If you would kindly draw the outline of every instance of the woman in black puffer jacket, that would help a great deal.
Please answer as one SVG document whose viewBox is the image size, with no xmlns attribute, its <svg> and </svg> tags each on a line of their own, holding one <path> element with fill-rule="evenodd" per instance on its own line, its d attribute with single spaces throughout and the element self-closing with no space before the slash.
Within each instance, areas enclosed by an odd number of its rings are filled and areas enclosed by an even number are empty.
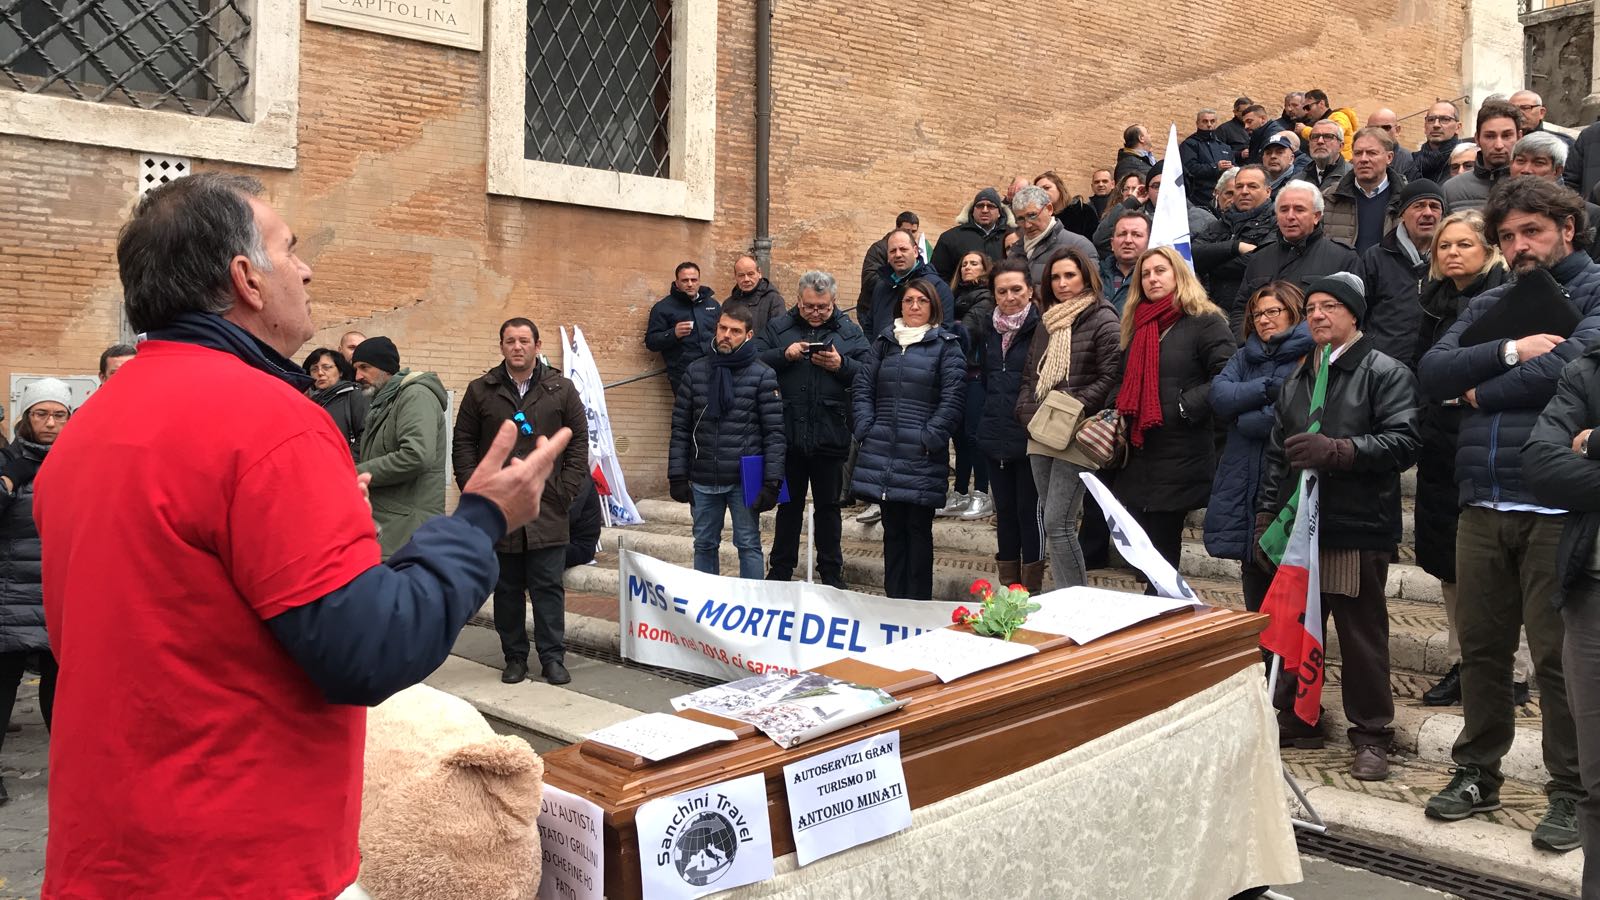
<svg viewBox="0 0 1600 900">
<path fill-rule="evenodd" d="M 35 475 L 70 415 L 71 394 L 65 382 L 48 377 L 28 384 L 21 393 L 14 441 L 0 452 L 0 744 L 2 744 L 28 658 L 37 658 L 41 675 L 39 702 L 47 728 L 51 725 L 57 666 L 47 637 L 43 604 L 40 539 L 33 517 L 33 484 Z M 0 781 L 0 806 L 9 798 Z"/>
<path fill-rule="evenodd" d="M 955 452 L 955 476 L 951 496 L 937 515 L 978 519 L 993 513 L 993 504 L 989 497 L 990 481 L 987 461 L 977 445 L 977 437 L 983 410 L 984 396 L 979 359 L 979 346 L 983 325 L 993 313 L 994 305 L 989 276 L 992 263 L 982 251 L 972 251 L 963 255 L 958 263 L 955 286 L 955 318 L 964 328 L 968 364 L 966 370 L 963 421 L 954 438 Z"/>
<path fill-rule="evenodd" d="M 302 366 L 305 373 L 313 379 L 313 385 L 307 392 L 307 396 L 327 411 L 349 444 L 353 460 L 359 462 L 358 450 L 369 409 L 369 399 L 355 379 L 355 371 L 339 352 L 328 348 L 318 348 L 308 354 Z"/>
<path fill-rule="evenodd" d="M 891 597 L 932 600 L 932 523 L 934 511 L 945 502 L 949 440 L 961 421 L 966 360 L 956 334 L 940 326 L 943 316 L 938 291 L 924 278 L 910 281 L 896 305 L 894 323 L 875 336 L 871 351 L 853 387 L 854 430 L 860 446 L 851 491 L 881 505 L 886 594 Z"/>
<path fill-rule="evenodd" d="M 1453 664 L 1449 672 L 1423 696 L 1428 705 L 1447 705 L 1459 699 L 1459 652 L 1454 617 L 1456 592 L 1456 531 L 1460 508 L 1455 473 L 1457 436 L 1464 407 L 1458 402 L 1446 405 L 1425 402 L 1419 411 L 1419 429 L 1422 443 L 1418 458 L 1414 519 L 1417 562 L 1426 572 L 1440 579 L 1446 608 L 1449 639 L 1447 654 Z M 1473 298 L 1509 279 L 1504 262 L 1497 248 L 1486 238 L 1484 219 L 1479 211 L 1469 210 L 1447 216 L 1436 232 L 1428 280 L 1420 296 L 1423 313 L 1418 329 L 1415 359 L 1419 359 L 1446 333 Z M 1516 681 L 1526 684 L 1525 650 L 1518 650 Z"/>
<path fill-rule="evenodd" d="M 995 509 L 998 575 L 1003 585 L 1021 582 L 1030 592 L 1037 593 L 1042 587 L 1044 530 L 1039 497 L 1028 455 L 1028 432 L 1016 416 L 1017 401 L 1040 318 L 1025 261 L 1008 258 L 997 265 L 991 275 L 991 288 L 996 305 L 986 322 L 976 322 L 973 340 L 978 353 L 985 396 L 977 442 L 989 465 Z"/>
</svg>

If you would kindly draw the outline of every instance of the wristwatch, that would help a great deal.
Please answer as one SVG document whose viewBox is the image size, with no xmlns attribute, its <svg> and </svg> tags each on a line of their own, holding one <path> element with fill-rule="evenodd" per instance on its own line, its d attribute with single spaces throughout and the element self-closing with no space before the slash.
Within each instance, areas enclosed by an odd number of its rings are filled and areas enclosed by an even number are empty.
<svg viewBox="0 0 1600 900">
<path fill-rule="evenodd" d="M 1508 340 L 1503 343 L 1501 356 L 1502 360 L 1507 367 L 1513 367 L 1519 363 L 1519 356 L 1515 340 Z"/>
</svg>

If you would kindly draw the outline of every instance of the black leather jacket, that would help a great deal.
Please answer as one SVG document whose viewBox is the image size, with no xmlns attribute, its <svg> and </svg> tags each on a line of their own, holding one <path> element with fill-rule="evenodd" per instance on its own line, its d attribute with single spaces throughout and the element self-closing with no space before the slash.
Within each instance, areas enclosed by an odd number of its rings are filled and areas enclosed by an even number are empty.
<svg viewBox="0 0 1600 900">
<path fill-rule="evenodd" d="M 1406 366 L 1376 350 L 1369 337 L 1363 336 L 1332 363 L 1321 433 L 1334 439 L 1347 438 L 1354 444 L 1354 461 L 1350 470 L 1322 472 L 1320 539 L 1322 548 L 1394 551 L 1402 534 L 1400 474 L 1414 463 L 1420 444 L 1417 410 L 1419 399 L 1415 378 Z M 1267 451 L 1266 464 L 1257 510 L 1277 514 L 1297 485 L 1298 473 L 1289 469 L 1283 447 L 1286 437 L 1306 432 L 1309 424 L 1311 395 L 1315 377 L 1310 364 L 1302 365 L 1283 385 L 1277 407 L 1277 419 Z"/>
</svg>

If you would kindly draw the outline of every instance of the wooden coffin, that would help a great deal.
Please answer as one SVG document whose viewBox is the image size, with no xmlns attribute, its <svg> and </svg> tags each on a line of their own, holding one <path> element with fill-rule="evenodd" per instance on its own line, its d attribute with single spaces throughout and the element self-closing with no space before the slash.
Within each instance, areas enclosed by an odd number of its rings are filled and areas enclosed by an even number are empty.
<svg viewBox="0 0 1600 900">
<path fill-rule="evenodd" d="M 909 703 L 902 709 L 784 751 L 751 725 L 692 710 L 678 714 L 734 730 L 741 738 L 658 763 L 598 743 L 584 742 L 545 755 L 545 782 L 594 801 L 604 810 L 605 896 L 619 900 L 641 898 L 641 876 L 635 812 L 646 801 L 760 772 L 765 774 L 774 853 L 780 856 L 794 851 L 782 766 L 878 733 L 899 729 L 910 803 L 916 809 L 1036 764 L 1171 705 L 1263 660 L 1256 644 L 1266 617 L 1217 608 L 1178 611 L 1080 647 L 1064 637 L 1019 630 L 1014 639 L 1039 647 L 1039 654 L 945 684 L 924 672 L 891 672 L 845 658 L 815 670 L 843 680 L 880 687 Z"/>
</svg>

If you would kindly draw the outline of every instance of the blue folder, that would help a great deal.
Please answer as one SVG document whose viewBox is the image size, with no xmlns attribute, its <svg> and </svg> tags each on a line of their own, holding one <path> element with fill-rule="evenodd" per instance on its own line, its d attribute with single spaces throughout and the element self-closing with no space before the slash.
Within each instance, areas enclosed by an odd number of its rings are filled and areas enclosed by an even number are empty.
<svg viewBox="0 0 1600 900">
<path fill-rule="evenodd" d="M 764 483 L 765 460 L 763 455 L 749 455 L 741 457 L 741 472 L 745 506 L 753 506 Z M 790 501 L 786 478 L 781 485 L 778 500 L 781 504 Z"/>
</svg>

